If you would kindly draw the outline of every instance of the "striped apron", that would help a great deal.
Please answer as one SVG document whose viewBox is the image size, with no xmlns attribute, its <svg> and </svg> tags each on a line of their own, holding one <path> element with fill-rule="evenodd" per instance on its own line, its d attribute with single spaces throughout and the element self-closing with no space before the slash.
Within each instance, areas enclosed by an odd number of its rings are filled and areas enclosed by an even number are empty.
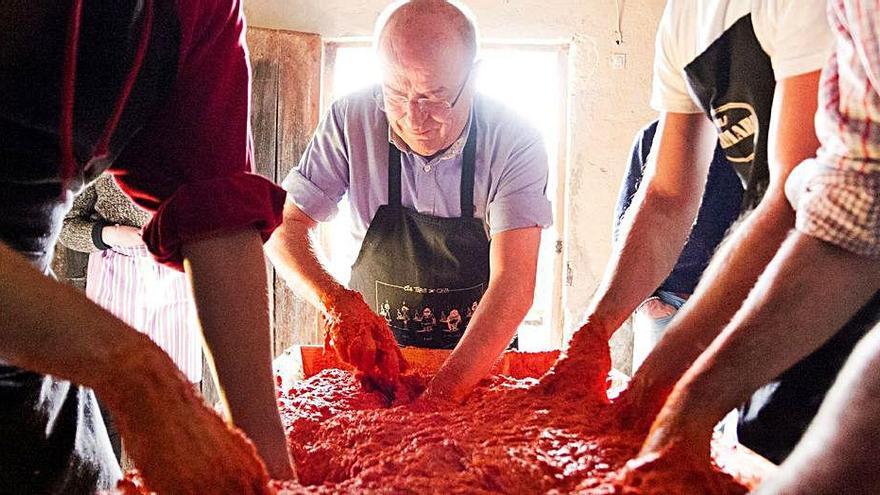
<svg viewBox="0 0 880 495">
<path fill-rule="evenodd" d="M 202 360 L 201 337 L 192 296 L 185 274 L 156 263 L 144 246 L 134 247 L 118 247 L 93 253 L 89 257 L 86 285 L 86 294 L 93 301 L 139 331 L 144 333 L 166 352 L 191 382 L 199 382 L 202 377 Z"/>
</svg>

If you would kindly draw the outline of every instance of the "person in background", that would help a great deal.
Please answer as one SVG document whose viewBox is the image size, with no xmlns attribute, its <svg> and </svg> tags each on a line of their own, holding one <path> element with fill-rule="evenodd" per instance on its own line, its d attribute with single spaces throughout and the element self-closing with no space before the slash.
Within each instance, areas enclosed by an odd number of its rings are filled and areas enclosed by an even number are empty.
<svg viewBox="0 0 880 495">
<path fill-rule="evenodd" d="M 142 237 L 142 228 L 152 218 L 150 214 L 133 203 L 121 190 L 110 174 L 103 174 L 74 199 L 71 209 L 65 217 L 59 240 L 61 244 L 71 249 L 89 254 L 86 278 L 86 293 L 87 297 L 132 327 L 146 334 L 167 353 L 191 383 L 197 384 L 202 378 L 201 338 L 194 305 L 188 284 L 184 274 L 155 262 L 147 250 Z M 121 459 L 121 440 L 109 412 L 99 400 L 100 409 L 117 459 Z"/>
<path fill-rule="evenodd" d="M 670 274 L 650 297 L 641 303 L 633 314 L 633 373 L 638 368 L 662 336 L 667 325 L 693 292 L 711 257 L 740 213 L 742 204 L 743 188 L 732 163 L 725 158 L 723 147 L 717 146 L 709 169 L 708 178 L 697 218 L 680 256 Z M 658 122 L 654 121 L 640 131 L 634 140 L 629 164 L 621 187 L 615 212 L 614 241 L 620 243 L 619 230 L 625 214 L 642 181 L 657 128 Z"/>
<path fill-rule="evenodd" d="M 202 380 L 202 363 L 201 340 L 194 303 L 184 274 L 156 262 L 148 252 L 141 231 L 153 216 L 128 199 L 110 174 L 103 174 L 74 199 L 71 209 L 65 217 L 59 240 L 61 244 L 71 249 L 89 254 L 86 281 L 86 295 L 93 301 L 136 329 L 146 334 L 166 352 L 193 384 Z"/>
<path fill-rule="evenodd" d="M 334 101 L 297 166 L 281 184 L 288 193 L 283 224 L 268 243 L 269 256 L 282 276 L 323 313 L 362 322 L 376 338 L 376 361 L 384 361 L 397 350 L 386 348 L 388 325 L 367 302 L 405 298 L 412 307 L 423 307 L 429 298 L 434 308 L 453 307 L 459 299 L 480 300 L 479 308 L 451 354 L 427 388 L 425 398 L 462 400 L 489 372 L 493 363 L 508 345 L 533 302 L 541 230 L 553 222 L 546 191 L 549 169 L 541 136 L 512 111 L 476 92 L 475 85 L 479 68 L 477 28 L 472 16 L 461 4 L 442 0 L 415 0 L 393 4 L 378 18 L 375 43 L 383 76 L 382 83 Z M 350 201 L 355 236 L 363 242 L 348 285 L 334 279 L 316 258 L 309 233 L 338 213 L 338 203 L 346 193 Z"/>
<path fill-rule="evenodd" d="M 212 2 L 160 0 L 15 1 L 0 8 L 0 212 L 0 415 L 0 494 L 90 494 L 113 487 L 121 475 L 94 397 L 98 394 L 114 415 L 127 449 L 150 487 L 161 493 L 223 493 L 266 494 L 269 475 L 287 480 L 294 475 L 278 411 L 272 371 L 266 273 L 262 245 L 281 221 L 284 191 L 254 173 L 249 123 L 250 81 L 242 8 L 238 0 Z M 210 409 L 163 351 L 146 337 L 92 302 L 75 289 L 51 279 L 50 262 L 63 220 L 76 194 L 108 168 L 128 196 L 153 215 L 142 237 L 157 261 L 189 273 L 204 338 L 232 423 L 246 432 L 253 444 Z"/>
</svg>

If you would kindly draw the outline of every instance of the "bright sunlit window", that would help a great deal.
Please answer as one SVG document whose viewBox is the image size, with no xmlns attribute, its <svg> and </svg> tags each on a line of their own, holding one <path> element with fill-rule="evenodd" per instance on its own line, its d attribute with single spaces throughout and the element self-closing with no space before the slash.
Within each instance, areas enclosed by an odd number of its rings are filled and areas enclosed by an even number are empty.
<svg viewBox="0 0 880 495">
<path fill-rule="evenodd" d="M 540 350 L 560 347 L 559 336 L 561 332 L 561 254 L 557 254 L 557 241 L 561 239 L 561 209 L 562 191 L 559 185 L 560 141 L 563 137 L 565 96 L 564 91 L 564 48 L 558 45 L 493 44 L 481 49 L 480 56 L 482 62 L 477 83 L 477 90 L 501 101 L 521 114 L 543 135 L 549 159 L 549 179 L 547 195 L 554 204 L 554 226 L 543 231 L 540 250 L 536 293 L 533 307 L 519 330 L 520 348 L 524 350 Z M 372 48 L 364 43 L 335 42 L 327 45 L 326 54 L 328 69 L 325 73 L 324 101 L 327 103 L 338 97 L 379 81 L 379 74 Z M 332 274 L 345 282 L 349 279 L 351 266 L 357 255 L 358 245 L 344 251 L 343 243 L 350 246 L 354 243 L 324 242 Z M 343 198 L 339 214 L 332 222 L 323 226 L 322 237 L 326 239 L 349 237 L 351 221 L 347 198 Z"/>
</svg>

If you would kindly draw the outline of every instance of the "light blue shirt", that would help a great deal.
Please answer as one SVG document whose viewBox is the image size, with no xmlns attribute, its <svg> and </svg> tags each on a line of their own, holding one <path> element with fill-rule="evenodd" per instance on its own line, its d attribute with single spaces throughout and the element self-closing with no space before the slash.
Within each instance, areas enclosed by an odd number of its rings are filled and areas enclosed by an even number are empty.
<svg viewBox="0 0 880 495">
<path fill-rule="evenodd" d="M 469 126 L 449 149 L 430 160 L 412 152 L 390 132 L 385 114 L 378 104 L 379 86 L 374 86 L 349 95 L 333 103 L 306 149 L 298 165 L 281 184 L 288 193 L 288 198 L 310 217 L 319 222 L 329 221 L 337 214 L 339 202 L 347 192 L 351 209 L 354 239 L 361 243 L 373 217 L 380 206 L 388 203 L 388 154 L 390 141 L 401 149 L 401 200 L 403 206 L 434 217 L 460 217 L 460 185 L 463 149 Z M 546 228 L 552 224 L 551 206 L 546 194 L 548 175 L 547 155 L 540 134 L 513 112 L 498 103 L 478 94 L 475 98 L 473 116 L 468 125 L 477 125 L 477 140 L 474 193 L 475 217 L 483 219 L 489 236 L 508 230 L 536 226 Z"/>
</svg>

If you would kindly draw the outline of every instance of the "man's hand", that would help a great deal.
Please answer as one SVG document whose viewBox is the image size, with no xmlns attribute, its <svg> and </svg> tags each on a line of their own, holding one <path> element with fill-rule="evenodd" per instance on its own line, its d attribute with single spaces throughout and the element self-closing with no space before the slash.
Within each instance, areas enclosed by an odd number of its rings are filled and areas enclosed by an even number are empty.
<svg viewBox="0 0 880 495">
<path fill-rule="evenodd" d="M 159 493 L 188 494 L 268 494 L 269 475 L 254 446 L 240 431 L 227 426 L 223 421 L 194 391 L 192 387 L 167 356 L 146 337 L 141 336 L 139 346 L 132 348 L 116 361 L 120 368 L 106 375 L 108 381 L 96 384 L 95 389 L 112 411 L 128 452 L 134 460 L 149 488 Z"/>
<path fill-rule="evenodd" d="M 455 380 L 442 380 L 432 379 L 425 391 L 419 398 L 417 402 L 425 407 L 429 404 L 438 404 L 446 402 L 459 403 L 463 403 L 472 390 L 461 386 L 459 382 Z"/>
<path fill-rule="evenodd" d="M 362 374 L 366 383 L 376 387 L 393 398 L 401 385 L 400 375 L 406 368 L 406 363 L 386 321 L 372 311 L 359 293 L 351 290 L 345 290 L 331 300 L 328 305 L 330 309 L 324 314 L 325 334 L 325 346 L 334 349 L 342 360 L 352 365 Z"/>
<path fill-rule="evenodd" d="M 102 240 L 107 245 L 115 247 L 136 247 L 145 245 L 142 236 L 142 231 L 138 228 L 130 226 L 128 225 L 112 225 L 104 226 L 101 233 Z"/>
<path fill-rule="evenodd" d="M 699 408 L 689 405 L 689 393 L 681 388 L 676 388 L 667 401 L 651 426 L 647 437 L 640 452 L 640 456 L 648 456 L 652 454 L 660 454 L 669 450 L 675 445 L 692 454 L 708 458 L 712 432 L 716 419 L 701 413 Z"/>
<path fill-rule="evenodd" d="M 644 374 L 636 374 L 627 387 L 613 403 L 614 415 L 615 419 L 622 428 L 642 434 L 647 434 L 659 412 L 663 407 L 671 388 L 648 382 Z"/>
<path fill-rule="evenodd" d="M 627 485 L 638 486 L 650 490 L 662 487 L 665 493 L 729 493 L 736 486 L 731 477 L 718 477 L 712 466 L 710 454 L 711 439 L 714 423 L 693 415 L 695 408 L 689 405 L 689 394 L 685 388 L 676 388 L 651 427 L 647 439 L 637 457 L 627 463 L 620 476 Z M 652 411 L 644 411 L 639 424 L 654 417 Z M 635 408 L 629 412 L 637 413 Z"/>
<path fill-rule="evenodd" d="M 608 330 L 597 320 L 588 320 L 572 337 L 568 347 L 553 366 L 541 379 L 539 386 L 545 393 L 553 393 L 576 390 L 586 397 L 592 400 L 607 401 L 607 385 L 608 375 L 611 369 L 611 361 L 608 343 Z"/>
<path fill-rule="evenodd" d="M 626 486 L 639 487 L 640 492 L 651 493 L 690 494 L 745 494 L 747 490 L 732 477 L 717 471 L 713 466 L 707 449 L 694 451 L 688 441 L 671 440 L 658 450 L 644 451 L 637 457 L 629 461 L 618 474 L 621 483 Z"/>
</svg>

